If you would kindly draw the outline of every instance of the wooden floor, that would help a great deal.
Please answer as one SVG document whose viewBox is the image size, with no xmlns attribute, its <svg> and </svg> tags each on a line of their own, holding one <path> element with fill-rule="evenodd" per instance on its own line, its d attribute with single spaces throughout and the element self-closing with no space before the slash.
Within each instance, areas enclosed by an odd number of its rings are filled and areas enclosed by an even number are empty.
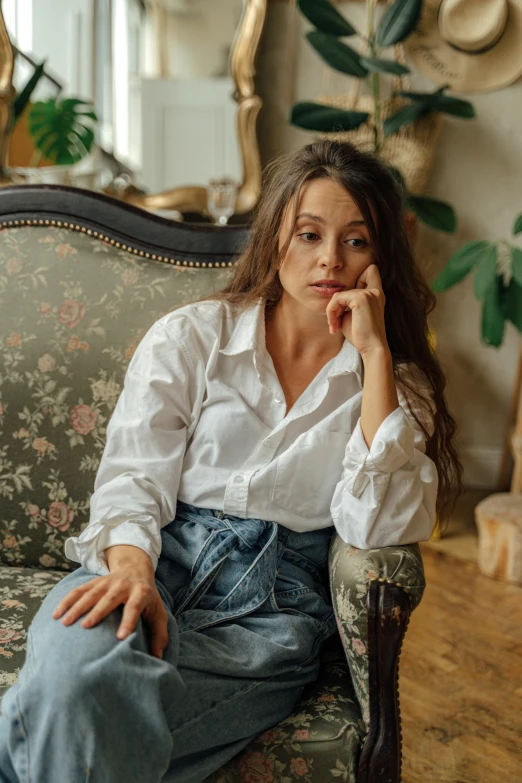
<svg viewBox="0 0 522 783">
<path fill-rule="evenodd" d="M 403 733 L 403 783 L 518 783 L 522 781 L 522 587 L 491 579 L 481 574 L 476 564 L 477 537 L 473 519 L 473 506 L 489 492 L 478 493 L 468 492 L 460 504 L 459 517 L 440 541 L 421 544 L 427 584 L 423 600 L 412 616 L 404 642 L 400 663 L 400 698 Z"/>
</svg>

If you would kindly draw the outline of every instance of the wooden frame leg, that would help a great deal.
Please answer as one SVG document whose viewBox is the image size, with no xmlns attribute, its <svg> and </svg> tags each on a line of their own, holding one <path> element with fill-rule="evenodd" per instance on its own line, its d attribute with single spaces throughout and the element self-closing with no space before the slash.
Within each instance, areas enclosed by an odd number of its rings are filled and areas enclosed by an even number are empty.
<svg viewBox="0 0 522 783">
<path fill-rule="evenodd" d="M 497 491 L 502 492 L 508 490 L 513 493 L 522 493 L 522 487 L 522 360 L 522 339 L 520 344 L 518 365 L 510 405 L 507 427 L 497 485 Z M 510 465 L 512 457 L 515 463 L 511 478 L 511 487 L 510 484 Z"/>
</svg>

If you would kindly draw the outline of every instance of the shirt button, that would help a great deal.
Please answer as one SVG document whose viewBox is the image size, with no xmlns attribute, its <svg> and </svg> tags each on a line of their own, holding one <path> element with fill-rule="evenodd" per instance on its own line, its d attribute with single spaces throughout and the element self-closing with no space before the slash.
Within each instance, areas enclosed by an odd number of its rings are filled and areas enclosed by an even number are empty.
<svg viewBox="0 0 522 783">
<path fill-rule="evenodd" d="M 266 438 L 268 439 L 265 439 L 264 444 L 268 446 L 271 445 L 272 442 L 270 438 Z"/>
<path fill-rule="evenodd" d="M 245 479 L 244 478 L 242 475 L 237 475 L 236 477 L 235 475 L 234 482 L 238 484 L 239 484 L 243 483 Z"/>
<path fill-rule="evenodd" d="M 281 403 L 282 401 L 282 399 L 278 397 L 276 397 L 274 398 L 276 403 Z"/>
</svg>

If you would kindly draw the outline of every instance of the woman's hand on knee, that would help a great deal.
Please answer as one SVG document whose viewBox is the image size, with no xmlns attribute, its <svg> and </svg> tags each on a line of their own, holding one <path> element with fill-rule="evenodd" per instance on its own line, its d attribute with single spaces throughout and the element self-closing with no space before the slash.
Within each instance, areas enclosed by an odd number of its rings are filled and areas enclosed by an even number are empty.
<svg viewBox="0 0 522 783">
<path fill-rule="evenodd" d="M 136 573 L 133 568 L 117 568 L 108 575 L 95 578 L 71 590 L 59 603 L 52 615 L 55 620 L 63 616 L 62 622 L 65 626 L 72 624 L 81 616 L 88 612 L 81 624 L 86 628 L 95 626 L 121 604 L 124 605 L 122 621 L 117 632 L 117 638 L 123 639 L 134 631 L 141 615 L 150 630 L 152 655 L 161 659 L 168 640 L 168 623 L 167 614 L 153 576 L 144 576 Z"/>
</svg>

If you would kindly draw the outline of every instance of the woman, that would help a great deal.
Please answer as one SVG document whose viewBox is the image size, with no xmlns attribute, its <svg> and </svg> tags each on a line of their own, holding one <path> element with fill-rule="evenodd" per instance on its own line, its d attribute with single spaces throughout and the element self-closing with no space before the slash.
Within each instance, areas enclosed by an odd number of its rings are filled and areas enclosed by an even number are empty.
<svg viewBox="0 0 522 783">
<path fill-rule="evenodd" d="M 320 644 L 336 631 L 326 572 L 331 533 L 362 550 L 429 540 L 437 511 L 441 520 L 451 507 L 451 491 L 460 490 L 461 469 L 452 442 L 455 425 L 444 400 L 445 375 L 429 346 L 427 318 L 436 301 L 416 267 L 403 227 L 400 191 L 383 163 L 347 143 L 320 141 L 268 166 L 248 248 L 239 260 L 233 280 L 223 291 L 173 310 L 150 327 L 130 362 L 122 392 L 107 431 L 107 441 L 92 495 L 90 522 L 80 536 L 66 541 L 66 556 L 82 565 L 51 590 L 30 627 L 27 658 L 18 680 L 4 695 L 0 720 L 0 777 L 5 780 L 129 783 L 199 783 L 258 735 L 290 714 L 306 685 L 318 676 Z"/>
</svg>

